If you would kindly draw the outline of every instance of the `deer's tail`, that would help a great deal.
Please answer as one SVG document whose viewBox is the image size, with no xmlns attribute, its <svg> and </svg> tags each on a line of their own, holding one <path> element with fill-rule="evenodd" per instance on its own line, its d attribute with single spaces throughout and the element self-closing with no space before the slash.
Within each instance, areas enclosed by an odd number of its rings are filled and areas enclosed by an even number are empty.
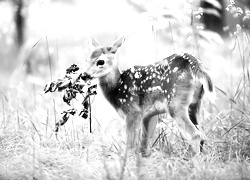
<svg viewBox="0 0 250 180">
<path fill-rule="evenodd" d="M 206 95 L 211 102 L 215 102 L 215 95 L 213 83 L 210 76 L 208 74 L 205 70 L 203 65 L 202 64 L 198 59 L 191 55 L 186 53 L 186 54 L 181 55 L 183 56 L 181 57 L 187 61 L 188 61 L 188 67 L 195 78 L 199 78 L 198 79 L 202 84 L 205 91 Z"/>
</svg>

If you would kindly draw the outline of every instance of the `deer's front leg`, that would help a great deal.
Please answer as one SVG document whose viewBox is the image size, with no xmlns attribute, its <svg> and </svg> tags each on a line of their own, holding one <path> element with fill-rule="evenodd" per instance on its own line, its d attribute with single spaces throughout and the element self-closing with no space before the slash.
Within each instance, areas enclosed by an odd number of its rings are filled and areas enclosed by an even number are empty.
<svg viewBox="0 0 250 180">
<path fill-rule="evenodd" d="M 138 112 L 134 112 L 127 115 L 126 120 L 126 126 L 127 140 L 127 144 L 128 148 L 132 148 L 131 149 L 135 147 L 135 145 L 139 144 L 139 139 L 140 129 L 141 114 Z"/>
</svg>

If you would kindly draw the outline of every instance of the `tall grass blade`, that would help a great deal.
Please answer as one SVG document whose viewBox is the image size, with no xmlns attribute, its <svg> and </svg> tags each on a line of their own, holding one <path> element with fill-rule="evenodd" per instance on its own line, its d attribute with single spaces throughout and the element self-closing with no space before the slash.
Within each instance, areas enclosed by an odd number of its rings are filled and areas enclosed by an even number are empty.
<svg viewBox="0 0 250 180">
<path fill-rule="evenodd" d="M 23 68 L 27 62 L 30 58 L 30 56 L 33 50 L 37 45 L 43 38 L 41 38 L 36 42 L 35 43 L 31 48 L 28 54 L 23 63 L 21 67 L 21 72 Z"/>
</svg>

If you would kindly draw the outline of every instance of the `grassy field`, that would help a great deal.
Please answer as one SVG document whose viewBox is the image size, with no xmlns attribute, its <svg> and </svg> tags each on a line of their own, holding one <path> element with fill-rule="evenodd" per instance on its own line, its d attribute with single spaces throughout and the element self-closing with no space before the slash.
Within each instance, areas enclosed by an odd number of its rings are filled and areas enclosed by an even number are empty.
<svg viewBox="0 0 250 180">
<path fill-rule="evenodd" d="M 54 122 L 58 120 L 62 109 L 60 106 L 60 98 L 47 98 L 39 99 L 41 95 L 38 90 L 34 93 L 34 89 L 28 88 L 25 93 L 29 98 L 26 102 L 23 95 L 15 97 L 19 90 L 14 91 L 10 91 L 6 94 L 2 94 L 1 129 L 0 144 L 1 152 L 0 157 L 1 161 L 0 166 L 0 179 L 250 179 L 250 164 L 249 160 L 250 152 L 249 127 L 249 116 L 247 110 L 240 110 L 235 107 L 229 110 L 220 110 L 220 113 L 209 113 L 209 117 L 202 121 L 203 130 L 207 137 L 204 154 L 193 156 L 190 152 L 187 143 L 182 139 L 173 122 L 169 119 L 161 122 L 152 141 L 152 153 L 150 157 L 142 159 L 137 150 L 127 150 L 123 138 L 124 132 L 117 133 L 118 129 L 123 127 L 118 119 L 112 121 L 118 121 L 113 125 L 109 122 L 110 127 L 106 129 L 97 122 L 103 120 L 93 118 L 92 128 L 94 129 L 94 133 L 89 133 L 89 124 L 88 120 L 77 118 L 72 118 L 66 125 L 61 128 L 56 138 L 54 131 Z M 95 117 L 95 111 L 93 111 L 93 117 Z M 57 106 L 57 99 L 59 102 Z"/>
<path fill-rule="evenodd" d="M 34 38 L 32 43 L 27 43 L 19 56 L 26 60 L 17 62 L 10 72 L 5 70 L 8 58 L 11 59 L 15 50 L 5 44 L 0 44 L 3 49 L 8 46 L 10 53 L 4 52 L 0 54 L 2 59 L 1 63 L 0 116 L 0 180 L 29 179 L 45 180 L 50 179 L 143 179 L 250 179 L 250 93 L 249 60 L 250 44 L 249 33 L 242 29 L 238 30 L 230 40 L 225 40 L 223 47 L 217 48 L 222 45 L 213 46 L 212 42 L 200 44 L 200 51 L 199 55 L 205 64 L 209 67 L 212 78 L 216 87 L 216 102 L 212 104 L 205 100 L 201 112 L 201 125 L 203 132 L 206 136 L 205 150 L 203 154 L 194 155 L 190 152 L 187 142 L 182 138 L 173 121 L 167 116 L 161 117 L 154 136 L 151 142 L 152 155 L 147 158 L 142 158 L 139 154 L 137 149 L 131 150 L 126 148 L 125 139 L 124 121 L 120 119 L 109 104 L 105 100 L 100 92 L 92 99 L 92 133 L 90 133 L 90 120 L 77 117 L 73 117 L 61 128 L 57 134 L 54 132 L 55 124 L 61 117 L 61 112 L 68 108 L 62 100 L 62 95 L 58 93 L 50 94 L 44 94 L 43 89 L 45 85 L 51 78 L 55 79 L 63 74 L 66 67 L 73 63 L 75 59 L 84 58 L 86 52 L 80 48 L 82 41 L 71 37 L 64 38 L 64 34 L 59 31 L 55 39 L 51 33 L 47 42 L 44 37 L 40 42 L 35 30 L 30 30 Z M 142 56 L 146 58 L 147 54 L 139 54 L 145 51 L 145 47 L 137 48 L 138 43 L 132 39 L 128 40 L 126 54 L 132 52 L 132 56 L 137 58 Z M 39 61 L 31 65 L 33 72 L 27 74 L 25 63 L 28 56 Z M 170 44 L 168 49 L 178 49 L 181 43 L 176 42 L 175 46 Z M 45 27 L 53 29 L 53 23 L 47 21 Z M 50 65 L 48 58 L 48 53 L 55 64 Z M 65 32 L 72 33 L 73 26 Z M 130 50 L 136 47 L 137 53 Z M 121 61 L 128 56 L 121 57 Z M 63 5 L 60 10 L 65 10 Z"/>
</svg>

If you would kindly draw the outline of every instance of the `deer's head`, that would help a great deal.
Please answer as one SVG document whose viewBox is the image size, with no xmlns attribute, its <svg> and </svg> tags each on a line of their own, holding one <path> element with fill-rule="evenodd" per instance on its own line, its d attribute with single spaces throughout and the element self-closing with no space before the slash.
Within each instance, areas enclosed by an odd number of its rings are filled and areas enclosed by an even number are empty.
<svg viewBox="0 0 250 180">
<path fill-rule="evenodd" d="M 89 41 L 90 51 L 91 51 L 90 55 L 87 60 L 87 68 L 86 73 L 92 77 L 93 78 L 99 78 L 104 77 L 114 72 L 114 70 L 118 69 L 117 58 L 117 54 L 118 50 L 122 45 L 124 43 L 125 39 L 126 38 L 122 37 L 115 41 L 111 46 L 103 47 L 100 44 L 95 38 L 91 37 Z"/>
</svg>

